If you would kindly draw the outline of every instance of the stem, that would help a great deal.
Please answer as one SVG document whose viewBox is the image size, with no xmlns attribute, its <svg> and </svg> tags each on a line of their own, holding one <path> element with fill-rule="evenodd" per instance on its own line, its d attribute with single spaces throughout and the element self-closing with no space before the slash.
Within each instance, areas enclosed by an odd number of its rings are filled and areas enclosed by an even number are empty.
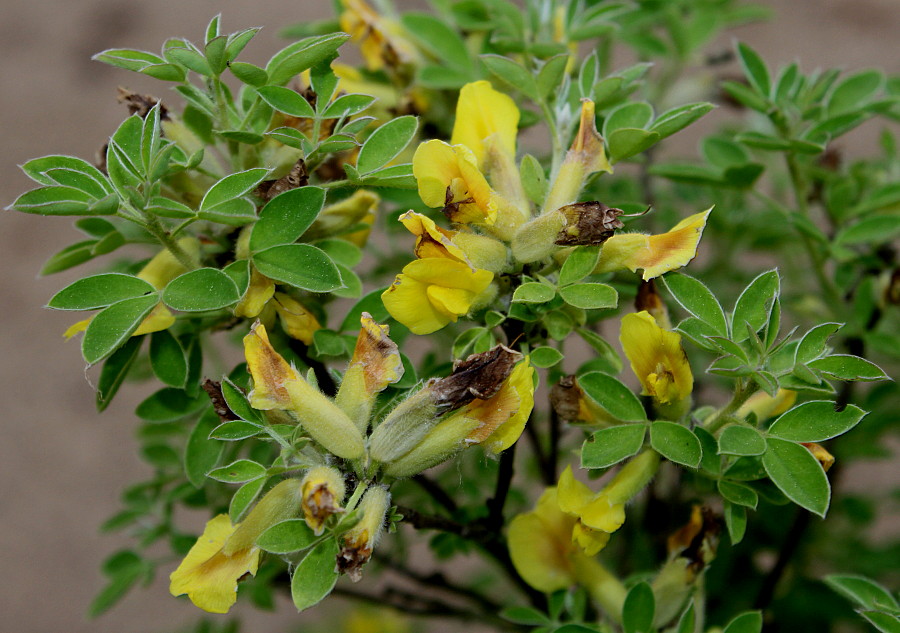
<svg viewBox="0 0 900 633">
<path fill-rule="evenodd" d="M 304 363 L 313 370 L 320 391 L 330 397 L 334 397 L 337 393 L 338 387 L 328 369 L 322 362 L 311 358 L 307 346 L 301 342 L 295 339 L 290 339 L 289 344 L 291 348 Z"/>
<path fill-rule="evenodd" d="M 199 265 L 177 242 L 154 215 L 150 214 L 145 215 L 146 220 L 145 227 L 165 248 L 169 250 L 182 266 L 189 270 L 197 269 Z"/>
<path fill-rule="evenodd" d="M 499 531 L 502 527 L 504 523 L 503 518 L 503 511 L 509 492 L 512 478 L 514 473 L 514 464 L 516 443 L 501 453 L 499 468 L 494 495 L 487 503 L 489 511 L 487 522 L 488 527 Z"/>
<path fill-rule="evenodd" d="M 353 184 L 349 179 L 340 179 L 342 180 L 337 180 L 317 183 L 316 186 L 323 188 L 336 188 L 340 187 L 349 186 Z"/>
<path fill-rule="evenodd" d="M 746 401 L 750 396 L 758 391 L 759 387 L 752 380 L 745 388 L 743 379 L 738 379 L 735 386 L 735 392 L 730 402 L 724 407 L 720 409 L 710 418 L 704 424 L 706 430 L 714 434 L 728 422 L 729 416 L 739 409 Z"/>
<path fill-rule="evenodd" d="M 451 496 L 438 484 L 425 475 L 421 473 L 412 477 L 412 480 L 431 496 L 433 500 L 450 513 L 453 514 L 457 511 L 458 506 Z"/>
</svg>

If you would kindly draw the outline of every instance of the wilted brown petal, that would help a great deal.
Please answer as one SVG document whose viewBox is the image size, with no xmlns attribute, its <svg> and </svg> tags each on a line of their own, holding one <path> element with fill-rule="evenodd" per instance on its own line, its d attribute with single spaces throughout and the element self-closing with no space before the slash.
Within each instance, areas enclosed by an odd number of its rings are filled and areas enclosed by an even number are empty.
<svg viewBox="0 0 900 633">
<path fill-rule="evenodd" d="M 169 119 L 168 110 L 160 101 L 158 98 L 148 95 L 142 95 L 129 90 L 120 86 L 118 88 L 117 101 L 127 106 L 130 115 L 138 114 L 143 119 L 155 105 L 160 104 L 159 113 L 160 120 L 164 121 Z"/>
<path fill-rule="evenodd" d="M 270 180 L 264 181 L 258 185 L 255 194 L 263 200 L 268 201 L 283 192 L 307 185 L 309 181 L 306 165 L 304 160 L 301 157 L 292 168 L 290 172 L 280 179 Z"/>
<path fill-rule="evenodd" d="M 445 378 L 438 380 L 431 386 L 437 407 L 455 410 L 477 398 L 484 400 L 488 399 L 497 393 L 517 362 L 521 359 L 522 355 L 502 345 L 498 345 L 485 352 L 471 355 L 464 360 L 456 363 L 452 374 Z"/>
<path fill-rule="evenodd" d="M 596 201 L 570 204 L 562 207 L 557 211 L 566 216 L 566 224 L 559 232 L 554 243 L 561 246 L 594 245 L 601 244 L 610 238 L 617 230 L 625 227 L 619 218 L 625 211 L 617 208 L 611 208 L 604 204 Z"/>
<path fill-rule="evenodd" d="M 569 421 L 579 420 L 580 402 L 583 393 L 577 383 L 574 375 L 569 375 L 560 379 L 560 381 L 551 388 L 549 397 L 551 405 L 556 413 L 562 420 Z"/>
</svg>

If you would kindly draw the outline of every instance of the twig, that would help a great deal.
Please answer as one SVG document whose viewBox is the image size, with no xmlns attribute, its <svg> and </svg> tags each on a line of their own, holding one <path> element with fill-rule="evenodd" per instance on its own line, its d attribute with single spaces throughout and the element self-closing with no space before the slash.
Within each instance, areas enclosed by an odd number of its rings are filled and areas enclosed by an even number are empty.
<svg viewBox="0 0 900 633">
<path fill-rule="evenodd" d="M 514 471 L 515 450 L 516 445 L 515 443 L 504 451 L 501 454 L 494 496 L 488 500 L 487 505 L 489 512 L 487 523 L 488 528 L 499 531 L 503 525 L 503 512 L 508 495 Z"/>
<path fill-rule="evenodd" d="M 545 480 L 549 480 L 548 485 L 553 485 L 557 479 L 559 452 L 559 448 L 561 433 L 561 420 L 552 405 L 549 407 L 550 441 L 550 445 L 545 466 L 547 471 Z"/>
<path fill-rule="evenodd" d="M 791 560 L 798 550 L 811 519 L 811 514 L 803 509 L 798 508 L 793 522 L 779 551 L 778 557 L 774 566 L 765 577 L 758 593 L 754 604 L 755 608 L 762 610 L 768 608 L 774 596 L 776 588 Z"/>
<path fill-rule="evenodd" d="M 540 438 L 535 427 L 530 419 L 525 427 L 525 431 L 532 449 L 538 462 L 539 468 L 543 483 L 548 486 L 552 486 L 556 484 L 556 477 L 549 477 L 548 461 L 540 442 Z"/>
<path fill-rule="evenodd" d="M 416 483 L 432 497 L 434 501 L 450 513 L 453 514 L 457 511 L 458 505 L 448 493 L 438 484 L 423 474 L 419 474 L 412 477 L 412 480 Z"/>
</svg>

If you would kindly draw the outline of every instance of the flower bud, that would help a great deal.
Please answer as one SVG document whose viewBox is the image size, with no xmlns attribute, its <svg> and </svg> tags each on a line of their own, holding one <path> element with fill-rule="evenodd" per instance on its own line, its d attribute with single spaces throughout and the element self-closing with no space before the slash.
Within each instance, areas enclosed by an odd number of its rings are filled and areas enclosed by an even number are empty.
<svg viewBox="0 0 900 633">
<path fill-rule="evenodd" d="M 298 516 L 301 510 L 301 480 L 294 478 L 290 478 L 280 482 L 265 494 L 238 526 L 225 543 L 222 550 L 225 555 L 229 556 L 240 550 L 246 549 L 254 546 L 257 538 L 267 529 L 277 523 Z"/>
<path fill-rule="evenodd" d="M 802 443 L 812 454 L 821 465 L 824 471 L 827 472 L 835 462 L 835 458 L 823 447 L 817 443 Z"/>
<path fill-rule="evenodd" d="M 161 290 L 176 277 L 188 271 L 186 267 L 167 249 L 163 249 L 152 258 L 148 262 L 136 276 L 154 286 L 157 290 Z M 195 237 L 187 237 L 178 240 L 177 244 L 193 261 L 199 257 L 200 249 L 200 243 Z"/>
<path fill-rule="evenodd" d="M 334 468 L 326 466 L 316 466 L 308 470 L 301 483 L 302 501 L 301 505 L 305 520 L 307 524 L 318 537 L 323 531 L 325 521 L 331 516 L 344 511 L 341 505 L 346 491 L 342 474 Z"/>
<path fill-rule="evenodd" d="M 778 389 L 775 395 L 771 396 L 763 392 L 758 392 L 749 397 L 740 408 L 736 411 L 735 415 L 740 418 L 745 418 L 752 413 L 755 414 L 757 421 L 762 421 L 781 414 L 791 408 L 795 402 L 797 397 L 797 392 L 786 389 Z"/>
<path fill-rule="evenodd" d="M 449 459 L 473 442 L 467 438 L 482 425 L 477 419 L 453 417 L 438 424 L 432 429 L 409 451 L 387 464 L 384 470 L 386 475 L 397 478 L 403 478 L 410 477 L 424 471 Z"/>
<path fill-rule="evenodd" d="M 357 524 L 342 536 L 342 547 L 337 557 L 337 567 L 339 572 L 348 575 L 355 583 L 361 579 L 361 569 L 370 559 L 374 548 L 383 530 L 386 516 L 390 508 L 390 494 L 386 486 L 374 485 L 367 489 L 357 509 L 361 516 Z"/>
</svg>

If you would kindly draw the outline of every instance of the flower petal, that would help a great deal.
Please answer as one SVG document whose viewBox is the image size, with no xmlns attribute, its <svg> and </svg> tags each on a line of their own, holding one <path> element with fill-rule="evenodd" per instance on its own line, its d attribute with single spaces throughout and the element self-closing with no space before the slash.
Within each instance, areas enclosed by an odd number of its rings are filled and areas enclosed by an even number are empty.
<svg viewBox="0 0 900 633">
<path fill-rule="evenodd" d="M 461 88 L 456 110 L 456 117 L 451 139 L 453 145 L 462 144 L 468 147 L 476 157 L 476 164 L 483 167 L 485 156 L 485 139 L 495 136 L 495 144 L 510 155 L 515 154 L 517 132 L 520 113 L 514 101 L 507 95 L 495 90 L 488 81 L 482 80 L 466 84 Z"/>
<path fill-rule="evenodd" d="M 291 406 L 291 397 L 285 386 L 288 382 L 300 379 L 300 375 L 274 349 L 269 341 L 265 327 L 257 321 L 251 328 L 250 333 L 243 338 L 245 356 L 254 385 L 250 395 L 251 406 L 259 410 L 286 409 Z"/>
<path fill-rule="evenodd" d="M 631 364 L 632 369 L 643 386 L 643 394 L 652 396 L 664 404 L 681 400 L 691 393 L 693 385 L 693 376 L 685 354 L 681 345 L 681 338 L 679 334 L 662 329 L 647 311 L 625 315 L 622 319 L 622 326 L 620 337 L 623 349 Z"/>
</svg>

